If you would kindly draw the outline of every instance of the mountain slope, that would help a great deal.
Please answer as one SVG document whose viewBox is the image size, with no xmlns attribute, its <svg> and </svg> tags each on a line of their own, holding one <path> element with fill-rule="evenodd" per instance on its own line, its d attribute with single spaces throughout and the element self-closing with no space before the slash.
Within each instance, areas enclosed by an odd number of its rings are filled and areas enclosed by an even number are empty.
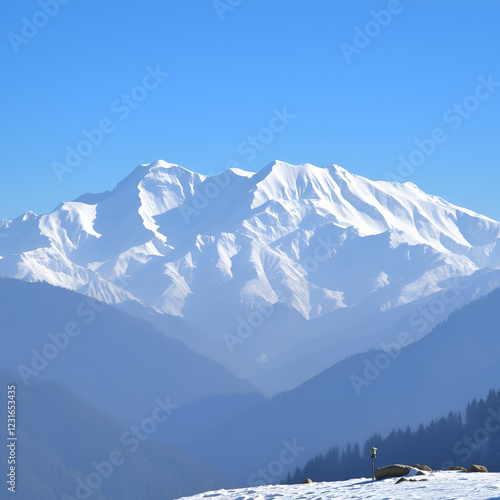
<svg viewBox="0 0 500 500">
<path fill-rule="evenodd" d="M 191 351 L 182 343 L 165 337 L 146 322 L 76 293 L 43 283 L 25 283 L 18 280 L 0 279 L 0 315 L 2 319 L 2 335 L 5 347 L 0 353 L 0 365 L 3 370 L 18 374 L 25 385 L 41 380 L 59 383 L 83 399 L 106 413 L 117 421 L 127 424 L 143 419 L 154 408 L 157 398 L 169 398 L 173 404 L 180 405 L 205 397 L 222 394 L 247 394 L 257 392 L 248 382 L 238 379 L 227 370 L 211 360 Z"/>
<path fill-rule="evenodd" d="M 192 441 L 186 440 L 182 447 L 200 458 L 210 457 L 213 465 L 236 476 L 240 485 L 248 484 L 248 478 L 254 471 L 279 457 L 285 441 L 291 443 L 295 440 L 301 451 L 286 471 L 302 465 L 312 456 L 326 452 L 330 446 L 363 441 L 375 432 L 383 434 L 395 428 L 416 427 L 454 411 L 462 411 L 467 402 L 477 397 L 485 397 L 490 389 L 498 386 L 498 376 L 500 372 L 500 337 L 497 332 L 500 321 L 500 289 L 485 297 L 474 301 L 453 314 L 424 338 L 412 344 L 408 334 L 401 332 L 386 346 L 387 351 L 373 350 L 345 359 L 293 390 L 281 394 L 233 417 L 221 420 L 202 436 L 196 435 Z M 189 419 L 190 405 L 176 414 L 176 419 Z M 167 440 L 169 429 L 160 435 Z"/>
<path fill-rule="evenodd" d="M 152 439 L 154 432 L 141 441 L 133 435 L 131 429 L 118 423 L 57 384 L 45 382 L 35 382 L 26 388 L 15 375 L 0 372 L 0 381 L 3 387 L 17 382 L 17 404 L 19 425 L 17 447 L 17 485 L 16 492 L 20 498 L 34 500 L 66 500 L 78 498 L 134 500 L 140 498 L 147 498 L 149 488 L 153 498 L 171 499 L 179 496 L 198 492 L 221 483 L 209 466 L 192 462 L 172 447 L 155 445 Z M 5 411 L 0 418 L 1 428 L 6 428 Z M 169 425 L 169 419 L 159 422 L 158 427 Z M 141 425 L 141 419 L 134 424 Z"/>
</svg>

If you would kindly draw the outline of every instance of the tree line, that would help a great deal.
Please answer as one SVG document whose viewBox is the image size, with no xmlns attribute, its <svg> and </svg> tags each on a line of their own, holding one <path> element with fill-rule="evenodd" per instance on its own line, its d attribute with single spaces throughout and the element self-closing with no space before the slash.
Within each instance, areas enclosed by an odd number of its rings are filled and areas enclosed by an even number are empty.
<svg viewBox="0 0 500 500">
<path fill-rule="evenodd" d="M 467 468 L 472 464 L 484 464 L 489 471 L 500 472 L 500 391 L 492 389 L 485 399 L 475 399 L 467 405 L 464 416 L 460 413 L 450 412 L 447 416 L 433 421 L 427 425 L 421 424 L 415 431 L 409 428 L 393 430 L 385 437 L 375 433 L 360 447 L 358 443 L 349 444 L 342 450 L 337 446 L 331 447 L 328 452 L 316 456 L 307 462 L 303 468 L 296 468 L 293 474 L 289 473 L 284 483 L 289 484 L 301 483 L 306 477 L 318 482 L 342 480 L 360 477 L 371 477 L 371 460 L 368 450 L 372 447 L 378 448 L 375 466 L 383 466 L 395 463 L 428 465 L 434 470 L 446 470 L 453 466 L 461 466 Z"/>
</svg>

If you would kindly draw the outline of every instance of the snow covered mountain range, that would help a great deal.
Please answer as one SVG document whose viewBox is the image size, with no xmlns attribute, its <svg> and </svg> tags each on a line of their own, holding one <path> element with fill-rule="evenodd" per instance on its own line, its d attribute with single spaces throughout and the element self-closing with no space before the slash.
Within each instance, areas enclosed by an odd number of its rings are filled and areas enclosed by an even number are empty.
<svg viewBox="0 0 500 500">
<path fill-rule="evenodd" d="M 111 191 L 84 195 L 72 202 L 61 203 L 52 213 L 40 216 L 29 212 L 15 219 L 0 221 L 0 276 L 48 283 L 80 292 L 149 320 L 156 328 L 216 361 L 269 394 L 279 390 L 292 388 L 346 357 L 395 340 L 404 329 L 415 342 L 457 308 L 500 286 L 500 223 L 422 192 L 412 183 L 375 182 L 350 173 L 337 165 L 321 168 L 308 164 L 294 166 L 277 160 L 256 174 L 234 168 L 211 178 L 162 161 L 140 165 Z"/>
</svg>

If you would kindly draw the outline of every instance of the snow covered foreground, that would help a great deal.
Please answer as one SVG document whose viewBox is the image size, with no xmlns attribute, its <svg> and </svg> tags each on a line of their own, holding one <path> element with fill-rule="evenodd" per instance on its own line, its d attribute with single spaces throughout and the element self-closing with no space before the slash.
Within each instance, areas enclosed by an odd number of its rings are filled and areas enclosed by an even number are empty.
<svg viewBox="0 0 500 500">
<path fill-rule="evenodd" d="M 219 490 L 182 498 L 194 500 L 208 499 L 221 500 L 270 500 L 274 499 L 287 500 L 318 500 L 322 499 L 351 500 L 359 499 L 386 500 L 437 500 L 500 499 L 500 473 L 468 473 L 452 471 L 446 472 L 432 472 L 425 477 L 426 481 L 396 483 L 399 478 L 391 478 L 373 482 L 369 479 L 361 478 L 344 481 L 294 485 L 274 485 L 232 490 Z"/>
</svg>

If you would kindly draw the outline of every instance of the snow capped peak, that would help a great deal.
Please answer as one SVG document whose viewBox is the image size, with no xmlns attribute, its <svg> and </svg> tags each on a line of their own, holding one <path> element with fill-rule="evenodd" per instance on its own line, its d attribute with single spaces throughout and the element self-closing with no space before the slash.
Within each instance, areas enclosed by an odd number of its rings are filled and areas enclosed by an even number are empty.
<svg viewBox="0 0 500 500">
<path fill-rule="evenodd" d="M 172 168 L 174 167 L 183 168 L 178 165 L 173 163 L 167 162 L 161 159 L 148 163 L 142 164 L 139 166 L 144 167 L 145 167 L 149 169 L 158 168 Z"/>
<path fill-rule="evenodd" d="M 22 221 L 24 222 L 29 220 L 33 220 L 37 218 L 38 217 L 35 213 L 31 211 L 27 211 L 22 217 Z"/>
<path fill-rule="evenodd" d="M 332 170 L 334 170 L 341 173 L 349 174 L 349 172 L 343 167 L 337 164 L 333 164 L 328 167 L 324 167 Z"/>
<path fill-rule="evenodd" d="M 229 170 L 235 174 L 239 176 L 244 177 L 250 178 L 254 176 L 255 174 L 255 172 L 251 172 L 247 171 L 237 168 L 230 168 Z"/>
<path fill-rule="evenodd" d="M 194 173 L 182 167 L 159 160 L 147 166 L 148 170 L 137 185 L 141 202 L 140 212 L 145 221 L 145 226 L 149 229 L 158 228 L 153 220 L 153 217 L 160 214 L 177 207 L 187 200 L 192 197 L 197 186 L 205 180 L 206 176 Z"/>
<path fill-rule="evenodd" d="M 336 164 L 333 164 L 324 168 L 331 173 L 329 174 L 338 182 L 345 182 L 354 177 L 358 177 L 349 172 L 344 168 Z"/>
<path fill-rule="evenodd" d="M 422 191 L 418 188 L 419 187 L 412 182 L 408 181 L 407 181 L 402 184 L 402 185 L 406 187 L 408 187 L 417 191 Z"/>
<path fill-rule="evenodd" d="M 158 160 L 153 162 L 145 164 L 141 164 L 134 169 L 129 175 L 119 182 L 113 191 L 118 190 L 131 185 L 137 186 L 143 179 L 147 178 L 151 180 L 157 179 L 161 183 L 164 179 L 179 176 L 189 176 L 198 175 L 176 164 L 166 162 L 162 160 Z"/>
<path fill-rule="evenodd" d="M 261 170 L 261 172 L 265 172 L 267 174 L 272 171 L 279 172 L 290 172 L 295 171 L 296 173 L 303 172 L 308 172 L 312 175 L 314 175 L 313 172 L 317 170 L 322 170 L 318 167 L 309 163 L 299 164 L 293 164 L 280 160 L 274 160 Z"/>
<path fill-rule="evenodd" d="M 269 164 L 258 173 L 263 177 L 267 177 L 271 174 L 275 176 L 275 180 L 282 184 L 288 184 L 295 181 L 308 178 L 312 183 L 313 179 L 320 183 L 325 183 L 327 178 L 330 178 L 330 182 L 334 181 L 336 183 L 343 181 L 352 176 L 347 170 L 337 165 L 333 164 L 327 167 L 319 167 L 309 163 L 297 164 L 292 164 L 282 161 L 276 160 Z"/>
<path fill-rule="evenodd" d="M 179 165 L 174 163 L 170 163 L 160 159 L 155 161 L 148 164 L 142 164 L 137 167 L 137 170 L 142 168 L 148 170 L 149 174 L 160 173 L 164 173 L 167 171 L 172 171 L 171 173 L 179 174 L 184 175 L 188 174 L 195 175 L 199 175 L 194 172 Z M 206 177 L 205 175 L 201 177 Z"/>
</svg>

